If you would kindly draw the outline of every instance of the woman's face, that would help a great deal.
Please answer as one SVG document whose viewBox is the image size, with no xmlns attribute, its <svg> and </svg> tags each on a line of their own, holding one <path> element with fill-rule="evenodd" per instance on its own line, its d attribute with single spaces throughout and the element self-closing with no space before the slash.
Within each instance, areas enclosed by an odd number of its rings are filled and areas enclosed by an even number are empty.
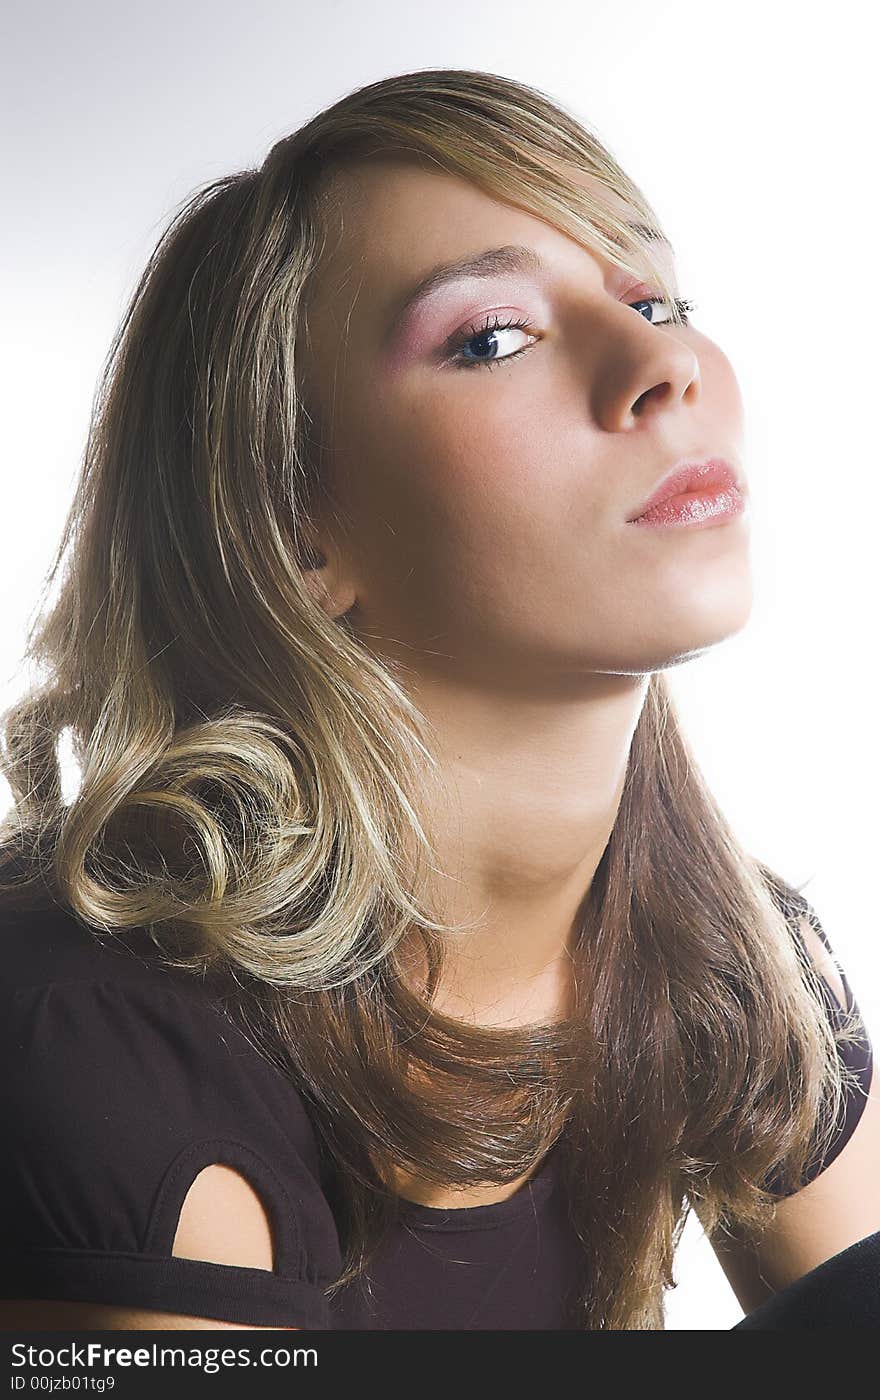
<svg viewBox="0 0 880 1400">
<path fill-rule="evenodd" d="M 740 630 L 751 609 L 748 512 L 710 528 L 645 529 L 628 520 L 675 463 L 724 456 L 742 477 L 742 405 L 735 374 L 721 350 L 696 328 L 655 325 L 631 304 L 660 293 L 545 223 L 490 197 L 465 181 L 412 159 L 383 158 L 360 164 L 335 177 L 343 214 L 341 235 L 329 251 L 313 300 L 304 387 L 324 421 L 325 479 L 344 521 L 332 525 L 335 555 L 326 583 L 366 644 L 417 669 L 529 686 L 589 672 L 640 673 L 663 668 Z M 397 318 L 407 294 L 435 267 L 506 245 L 526 245 L 541 267 L 452 280 Z M 484 327 L 513 320 L 524 325 L 479 338 Z M 662 320 L 670 311 L 663 302 L 652 310 Z M 618 196 L 613 207 L 634 218 Z"/>
</svg>

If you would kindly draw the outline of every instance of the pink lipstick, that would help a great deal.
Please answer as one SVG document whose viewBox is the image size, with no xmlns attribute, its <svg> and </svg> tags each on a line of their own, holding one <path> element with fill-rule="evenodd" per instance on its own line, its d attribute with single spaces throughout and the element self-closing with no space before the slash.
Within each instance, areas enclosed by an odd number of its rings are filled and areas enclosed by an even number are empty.
<svg viewBox="0 0 880 1400">
<path fill-rule="evenodd" d="M 629 519 L 629 523 L 658 527 L 675 525 L 699 528 L 723 523 L 742 514 L 745 509 L 745 494 L 732 467 L 724 459 L 715 458 L 699 463 L 686 464 L 675 469 L 664 478 L 654 492 Z"/>
</svg>

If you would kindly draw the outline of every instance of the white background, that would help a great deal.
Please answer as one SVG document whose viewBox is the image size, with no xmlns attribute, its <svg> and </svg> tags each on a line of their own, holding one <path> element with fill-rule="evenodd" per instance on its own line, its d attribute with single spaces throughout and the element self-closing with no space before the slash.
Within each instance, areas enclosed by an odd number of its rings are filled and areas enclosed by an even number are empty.
<svg viewBox="0 0 880 1400">
<path fill-rule="evenodd" d="M 806 890 L 849 977 L 875 1043 L 880 1044 L 880 974 L 874 894 L 878 779 L 875 674 L 878 533 L 876 171 L 878 124 L 876 52 L 866 31 L 872 8 L 856 0 L 828 7 L 805 3 L 713 5 L 700 0 L 474 4 L 472 0 L 443 0 L 443 4 L 249 1 L 43 4 L 31 2 L 7 20 L 4 177 L 2 510 L 0 514 L 0 705 L 20 693 L 23 637 L 73 489 L 97 377 L 128 295 L 170 213 L 193 189 L 220 174 L 260 163 L 272 143 L 347 91 L 380 77 L 426 67 L 482 68 L 534 84 L 564 104 L 605 142 L 651 200 L 676 249 L 682 293 L 698 302 L 694 320 L 731 358 L 745 400 L 756 585 L 755 608 L 748 628 L 709 655 L 670 673 L 696 753 L 720 802 L 747 847 Z M 729 1329 L 742 1313 L 698 1225 L 688 1222 L 667 1310 L 670 1328 Z M 0 811 L 10 792 L 0 781 Z"/>
</svg>

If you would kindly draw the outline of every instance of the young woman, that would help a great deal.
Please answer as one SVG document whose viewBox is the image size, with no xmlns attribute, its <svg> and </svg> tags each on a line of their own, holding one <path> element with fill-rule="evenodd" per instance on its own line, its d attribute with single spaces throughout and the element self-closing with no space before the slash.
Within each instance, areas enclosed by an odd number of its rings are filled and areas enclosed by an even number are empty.
<svg viewBox="0 0 880 1400">
<path fill-rule="evenodd" d="M 57 567 L 70 546 L 58 593 L 28 648 L 46 678 L 6 714 L 4 769 L 16 802 L 6 822 L 2 942 L 2 1318 L 14 1326 L 658 1329 L 686 1214 L 695 1208 L 746 1310 L 880 1225 L 875 1177 L 880 1124 L 869 1039 L 813 909 L 798 891 L 737 843 L 687 748 L 662 673 L 742 629 L 750 612 L 749 504 L 738 384 L 727 358 L 688 318 L 669 247 L 643 194 L 594 137 L 539 91 L 490 73 L 423 70 L 355 91 L 273 148 L 262 166 L 217 181 L 194 197 L 160 240 L 115 341 Z M 63 801 L 57 751 L 67 735 L 81 772 L 75 800 Z"/>
</svg>

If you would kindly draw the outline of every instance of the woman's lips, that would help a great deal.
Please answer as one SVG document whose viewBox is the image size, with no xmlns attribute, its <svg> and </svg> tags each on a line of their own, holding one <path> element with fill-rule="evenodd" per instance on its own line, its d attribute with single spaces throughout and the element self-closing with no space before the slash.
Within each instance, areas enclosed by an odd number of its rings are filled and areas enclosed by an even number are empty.
<svg viewBox="0 0 880 1400">
<path fill-rule="evenodd" d="M 717 524 L 742 514 L 745 508 L 745 495 L 730 464 L 722 459 L 711 459 L 702 463 L 687 464 L 669 473 L 629 523 L 651 526 L 678 525 L 700 526 Z"/>
<path fill-rule="evenodd" d="M 698 526 L 715 524 L 742 514 L 745 508 L 745 499 L 742 492 L 734 486 L 703 489 L 674 495 L 635 519 L 630 523 L 645 526 L 684 525 Z"/>
</svg>

